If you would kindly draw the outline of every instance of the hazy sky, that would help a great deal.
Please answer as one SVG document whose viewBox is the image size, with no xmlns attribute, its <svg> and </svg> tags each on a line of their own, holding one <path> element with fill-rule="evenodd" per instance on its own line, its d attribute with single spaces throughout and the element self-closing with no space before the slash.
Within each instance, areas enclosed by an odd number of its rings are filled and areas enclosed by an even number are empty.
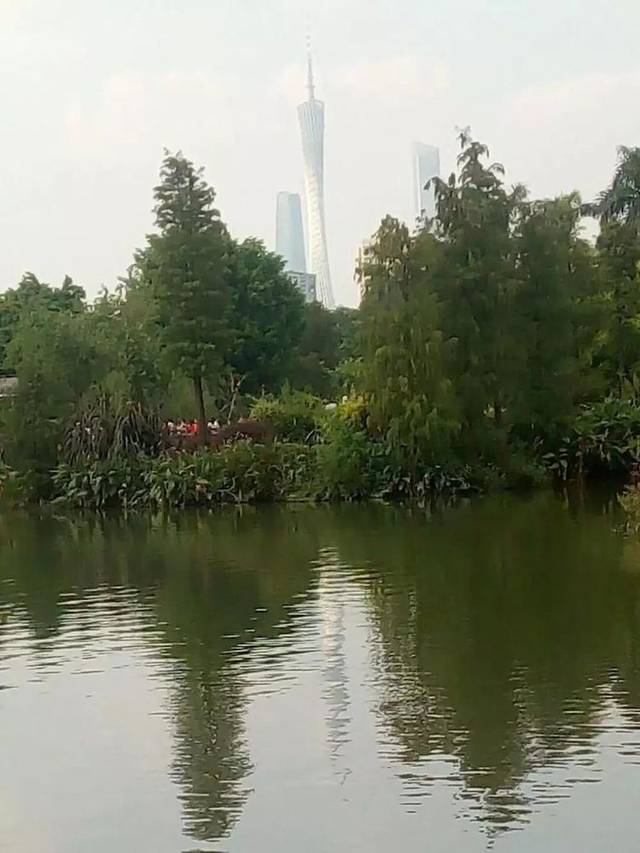
<svg viewBox="0 0 640 853">
<path fill-rule="evenodd" d="M 0 288 L 14 285 L 26 269 L 55 284 L 67 273 L 94 295 L 102 284 L 112 287 L 151 226 L 152 191 L 164 147 L 178 148 L 202 166 L 216 190 L 222 215 L 236 237 L 257 235 L 273 248 L 277 190 L 302 191 L 302 164 L 295 106 L 304 96 L 305 29 L 309 8 L 314 47 L 318 96 L 326 101 L 326 189 L 329 245 L 336 301 L 352 305 L 356 299 L 352 273 L 358 247 L 387 212 L 413 220 L 410 147 L 414 139 L 440 145 L 443 171 L 450 172 L 456 156 L 455 127 L 468 125 L 506 168 L 509 182 L 524 181 L 537 196 L 578 189 L 588 199 L 607 182 L 614 165 L 617 144 L 640 145 L 640 2 L 633 0 L 353 0 L 180 0 L 0 0 L 0 223 L 3 241 L 0 257 Z"/>
</svg>

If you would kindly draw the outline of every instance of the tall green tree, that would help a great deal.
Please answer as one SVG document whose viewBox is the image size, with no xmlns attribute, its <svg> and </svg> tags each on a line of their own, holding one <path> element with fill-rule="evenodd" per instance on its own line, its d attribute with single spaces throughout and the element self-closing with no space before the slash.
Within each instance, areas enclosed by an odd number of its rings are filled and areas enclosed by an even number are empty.
<svg viewBox="0 0 640 853">
<path fill-rule="evenodd" d="M 398 462 L 406 466 L 412 475 L 418 475 L 421 466 L 443 460 L 447 455 L 452 437 L 458 426 L 450 384 L 446 375 L 446 346 L 439 326 L 440 318 L 438 301 L 433 283 L 439 273 L 442 247 L 431 234 L 425 233 L 412 238 L 406 225 L 391 217 L 385 217 L 367 251 L 362 272 L 367 284 L 361 310 L 362 389 L 366 397 L 371 427 L 384 437 Z"/>
<path fill-rule="evenodd" d="M 227 250 L 229 242 L 227 231 L 214 204 L 215 192 L 206 182 L 201 170 L 179 152 L 175 154 L 166 153 L 160 172 L 160 182 L 154 191 L 157 234 L 149 235 L 146 249 L 138 255 L 137 262 L 143 277 L 150 284 L 155 304 L 158 329 L 163 350 L 169 364 L 189 377 L 193 386 L 202 441 L 206 434 L 206 417 L 204 399 L 204 383 L 213 381 L 221 369 L 230 341 L 229 318 L 230 297 L 227 276 Z"/>
<path fill-rule="evenodd" d="M 468 428 L 473 428 L 484 422 L 486 412 L 492 411 L 496 425 L 501 425 L 508 404 L 513 373 L 512 360 L 519 349 L 512 333 L 513 304 L 516 285 L 515 261 L 512 231 L 515 212 L 524 195 L 523 187 L 517 186 L 508 192 L 503 182 L 503 167 L 499 164 L 485 164 L 489 150 L 463 131 L 460 136 L 461 152 L 458 158 L 459 176 L 452 175 L 448 181 L 434 179 L 437 208 L 436 232 L 445 245 L 441 273 L 436 280 L 442 311 L 442 330 L 446 340 L 452 342 L 451 378 L 457 388 L 462 407 L 463 420 Z"/>
<path fill-rule="evenodd" d="M 581 199 L 576 194 L 551 200 L 523 202 L 520 206 L 514 237 L 517 262 L 517 285 L 513 302 L 513 330 L 518 347 L 510 362 L 513 369 L 510 420 L 533 435 L 548 434 L 555 426 L 567 423 L 574 414 L 576 404 L 588 391 L 586 375 L 590 362 L 595 327 L 587 335 L 583 320 L 585 303 L 593 295 L 594 267 L 589 261 L 590 248 L 578 235 Z"/>
<path fill-rule="evenodd" d="M 333 397 L 334 391 L 334 372 L 339 362 L 340 344 L 340 332 L 336 319 L 336 313 L 325 308 L 321 303 L 315 302 L 304 305 L 302 334 L 298 346 L 294 365 L 290 375 L 291 383 L 294 387 L 326 399 Z"/>
<path fill-rule="evenodd" d="M 294 353 L 302 335 L 304 323 L 304 300 L 297 288 L 284 272 L 282 258 L 268 251 L 259 240 L 248 239 L 242 242 L 230 244 L 228 275 L 231 306 L 230 322 L 232 326 L 234 344 L 227 358 L 235 381 L 245 393 L 256 394 L 263 390 L 267 392 L 278 391 L 291 372 Z"/>
<path fill-rule="evenodd" d="M 611 221 L 603 223 L 597 243 L 601 289 L 606 298 L 607 319 L 603 353 L 604 364 L 610 387 L 617 392 L 623 391 L 624 385 L 640 374 L 640 231 L 634 223 Z"/>
</svg>

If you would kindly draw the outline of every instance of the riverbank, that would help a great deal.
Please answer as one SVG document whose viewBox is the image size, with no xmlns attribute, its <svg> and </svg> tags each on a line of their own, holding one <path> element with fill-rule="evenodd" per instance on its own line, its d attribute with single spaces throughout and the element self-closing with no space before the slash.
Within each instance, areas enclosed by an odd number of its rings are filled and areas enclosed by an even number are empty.
<svg viewBox="0 0 640 853">
<path fill-rule="evenodd" d="M 5 465 L 0 471 L 0 498 L 7 504 L 62 503 L 85 510 L 211 507 L 228 504 L 354 501 L 368 499 L 427 501 L 436 498 L 532 488 L 583 479 L 628 481 L 637 467 L 640 419 L 635 405 L 607 403 L 583 410 L 570 429 L 553 443 L 516 441 L 490 423 L 484 441 L 458 447 L 455 453 L 427 460 L 413 457 L 369 431 L 360 405 L 352 400 L 329 412 L 316 400 L 310 411 L 288 400 L 262 405 L 261 416 L 269 415 L 270 432 L 276 437 L 263 444 L 245 438 L 217 447 L 180 450 L 159 445 L 157 438 L 144 443 L 136 433 L 116 433 L 96 449 L 92 431 L 110 435 L 103 423 L 74 431 L 62 449 L 59 462 L 50 468 L 12 468 Z M 132 449 L 128 452 L 114 449 L 124 446 Z"/>
<path fill-rule="evenodd" d="M 46 497 L 33 491 L 28 477 L 5 471 L 2 491 L 11 499 L 21 502 L 33 500 L 61 503 L 84 509 L 99 510 L 110 508 L 161 508 L 209 507 L 228 504 L 315 501 L 351 501 L 372 498 L 393 499 L 433 495 L 481 492 L 487 488 L 489 472 L 472 471 L 469 467 L 446 471 L 438 466 L 424 473 L 411 483 L 408 478 L 393 472 L 374 448 L 336 458 L 328 446 L 277 442 L 267 445 L 239 442 L 219 450 L 204 449 L 191 453 L 184 452 L 60 465 L 54 470 Z"/>
</svg>

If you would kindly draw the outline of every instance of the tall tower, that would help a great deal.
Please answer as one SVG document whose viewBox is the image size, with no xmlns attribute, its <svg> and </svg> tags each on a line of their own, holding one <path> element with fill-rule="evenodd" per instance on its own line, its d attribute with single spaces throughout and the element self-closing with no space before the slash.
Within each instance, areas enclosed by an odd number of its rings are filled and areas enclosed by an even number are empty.
<svg viewBox="0 0 640 853">
<path fill-rule="evenodd" d="M 305 189 L 308 229 L 307 236 L 309 248 L 309 264 L 310 272 L 316 274 L 317 290 L 317 298 L 328 308 L 334 308 L 334 302 L 330 273 L 326 235 L 324 195 L 324 103 L 315 97 L 311 52 L 309 47 L 308 54 L 308 74 L 307 78 L 308 100 L 298 106 L 298 114 L 304 159 Z"/>
<path fill-rule="evenodd" d="M 424 144 L 416 141 L 413 145 L 413 165 L 414 199 L 416 217 L 420 218 L 425 216 L 430 219 L 434 217 L 436 212 L 434 188 L 424 189 L 427 182 L 433 178 L 440 176 L 440 166 L 439 149 L 434 146 Z"/>
<path fill-rule="evenodd" d="M 285 261 L 285 270 L 301 273 L 306 272 L 306 265 L 301 200 L 297 193 L 279 192 L 277 196 L 276 225 L 276 253 L 282 256 Z"/>
</svg>

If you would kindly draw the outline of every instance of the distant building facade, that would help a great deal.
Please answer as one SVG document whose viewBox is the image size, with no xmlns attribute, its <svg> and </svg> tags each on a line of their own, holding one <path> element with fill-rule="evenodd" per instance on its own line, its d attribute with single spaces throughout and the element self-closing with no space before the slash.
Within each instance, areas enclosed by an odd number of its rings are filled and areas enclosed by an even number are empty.
<svg viewBox="0 0 640 853">
<path fill-rule="evenodd" d="M 276 208 L 276 252 L 284 258 L 286 271 L 294 271 L 305 274 L 307 268 L 306 262 L 301 200 L 298 193 L 278 192 Z"/>
<path fill-rule="evenodd" d="M 299 290 L 303 295 L 307 303 L 315 302 L 317 300 L 316 285 L 316 277 L 314 273 L 303 272 L 291 270 L 287 270 L 287 274 Z"/>
<path fill-rule="evenodd" d="M 304 162 L 305 192 L 308 225 L 307 234 L 309 253 L 309 271 L 316 275 L 317 297 L 327 308 L 334 308 L 334 301 L 329 264 L 325 219 L 324 182 L 324 103 L 315 97 L 311 56 L 309 52 L 308 63 L 308 100 L 298 107 L 298 116 L 300 128 Z"/>
<path fill-rule="evenodd" d="M 415 214 L 417 218 L 427 217 L 431 219 L 435 216 L 436 210 L 434 188 L 425 189 L 426 184 L 434 177 L 440 177 L 440 162 L 439 149 L 434 146 L 424 144 L 419 142 L 415 142 L 412 149 L 413 165 L 414 198 Z"/>
</svg>

